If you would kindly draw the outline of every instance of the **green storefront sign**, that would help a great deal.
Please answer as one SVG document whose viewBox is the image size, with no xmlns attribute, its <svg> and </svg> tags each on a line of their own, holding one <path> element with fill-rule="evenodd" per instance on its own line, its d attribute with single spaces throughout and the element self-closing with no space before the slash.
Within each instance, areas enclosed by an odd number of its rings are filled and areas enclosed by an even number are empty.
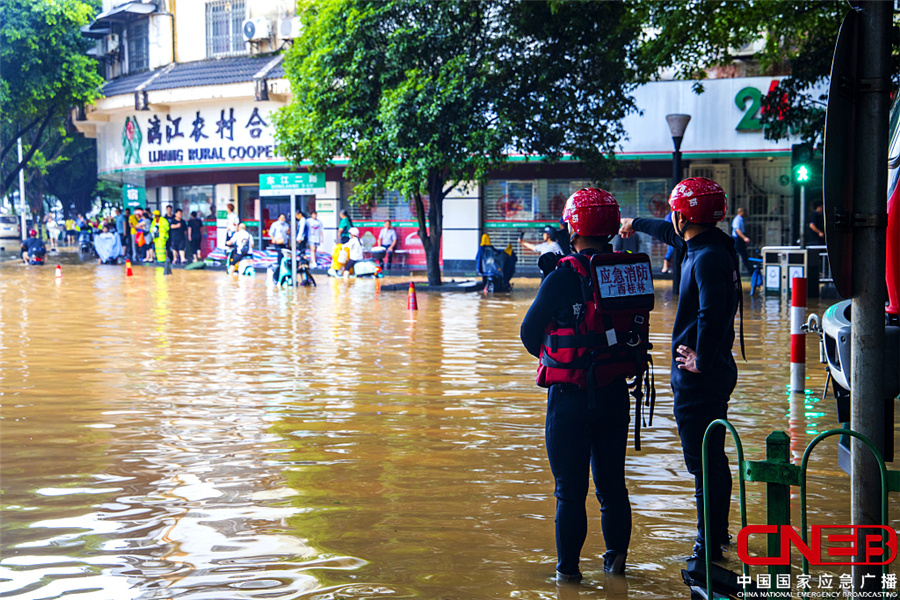
<svg viewBox="0 0 900 600">
<path fill-rule="evenodd" d="M 297 195 L 312 195 L 326 193 L 326 179 L 324 173 L 285 173 L 283 174 L 259 174 L 259 193 L 261 197 Z"/>
<path fill-rule="evenodd" d="M 125 208 L 129 208 L 133 210 L 137 208 L 146 208 L 146 189 L 143 187 L 138 187 L 127 184 L 123 186 L 123 204 Z"/>
</svg>

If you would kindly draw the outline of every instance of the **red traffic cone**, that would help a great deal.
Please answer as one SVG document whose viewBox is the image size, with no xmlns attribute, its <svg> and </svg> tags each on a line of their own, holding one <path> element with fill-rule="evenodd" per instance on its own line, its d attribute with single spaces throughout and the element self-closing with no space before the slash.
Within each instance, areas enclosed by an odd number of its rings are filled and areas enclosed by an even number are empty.
<svg viewBox="0 0 900 600">
<path fill-rule="evenodd" d="M 55 274 L 56 278 L 61 278 L 62 276 L 62 272 L 61 265 L 57 265 Z"/>
<path fill-rule="evenodd" d="M 417 301 L 415 287 L 413 282 L 410 282 L 408 296 L 408 310 L 418 310 Z"/>
<path fill-rule="evenodd" d="M 129 277 L 133 276 L 133 273 L 131 261 L 127 259 L 126 262 L 126 276 Z"/>
</svg>

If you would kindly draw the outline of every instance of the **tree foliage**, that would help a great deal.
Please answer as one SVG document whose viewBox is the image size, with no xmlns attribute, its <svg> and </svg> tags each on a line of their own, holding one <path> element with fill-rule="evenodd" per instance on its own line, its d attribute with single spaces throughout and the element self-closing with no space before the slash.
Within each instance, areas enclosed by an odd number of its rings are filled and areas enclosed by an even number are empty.
<svg viewBox="0 0 900 600">
<path fill-rule="evenodd" d="M 440 283 L 439 255 L 444 197 L 460 182 L 481 180 L 510 153 L 540 154 L 556 160 L 566 154 L 586 161 L 599 176 L 608 165 L 606 158 L 623 134 L 619 120 L 635 107 L 629 94 L 634 78 L 627 56 L 637 33 L 623 2 L 520 2 L 504 0 L 430 2 L 423 0 L 330 0 L 301 6 L 303 33 L 289 53 L 286 68 L 294 99 L 276 118 L 280 153 L 297 163 L 307 159 L 320 168 L 330 164 L 335 156 L 347 158 L 346 178 L 359 182 L 351 201 L 369 202 L 385 190 L 397 190 L 416 205 L 421 239 L 427 256 L 430 284 Z"/>
<path fill-rule="evenodd" d="M 71 138 L 65 126 L 71 109 L 100 97 L 99 89 L 103 81 L 98 72 L 96 62 L 85 54 L 91 44 L 81 35 L 80 28 L 92 19 L 94 10 L 89 3 L 78 0 L 1 0 L 0 5 L 0 136 L 0 195 L 5 195 L 11 186 L 15 185 L 19 170 L 25 165 L 34 165 L 45 171 L 61 159 Z M 15 154 L 18 137 L 23 138 L 24 158 L 20 162 Z"/>
<path fill-rule="evenodd" d="M 710 68 L 732 64 L 736 50 L 755 42 L 762 42 L 762 49 L 755 54 L 762 74 L 788 74 L 762 101 L 762 121 L 766 136 L 771 139 L 783 139 L 794 133 L 811 142 L 822 141 L 827 93 L 822 92 L 828 79 L 840 25 L 850 7 L 845 1 L 813 0 L 789 4 L 776 0 L 642 0 L 633 4 L 637 19 L 646 24 L 648 33 L 638 54 L 644 73 L 652 76 L 660 68 L 672 67 L 679 78 L 702 79 Z M 895 86 L 900 80 L 900 24 L 895 19 L 892 36 L 892 70 Z"/>
</svg>

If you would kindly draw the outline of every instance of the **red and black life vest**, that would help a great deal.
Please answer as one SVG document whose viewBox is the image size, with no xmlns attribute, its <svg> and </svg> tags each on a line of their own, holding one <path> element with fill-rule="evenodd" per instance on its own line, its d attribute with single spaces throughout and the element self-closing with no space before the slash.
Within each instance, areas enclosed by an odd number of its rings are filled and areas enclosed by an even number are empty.
<svg viewBox="0 0 900 600">
<path fill-rule="evenodd" d="M 641 253 L 614 252 L 594 255 L 572 254 L 560 259 L 557 268 L 571 268 L 580 276 L 582 301 L 580 307 L 574 303 L 572 315 L 558 314 L 544 330 L 536 383 L 544 388 L 556 384 L 570 384 L 589 391 L 591 407 L 595 401 L 596 388 L 609 384 L 618 377 L 635 378 L 630 386 L 636 399 L 636 448 L 640 450 L 639 435 L 643 389 L 647 389 L 651 420 L 655 395 L 650 374 L 649 315 L 655 304 L 649 256 Z"/>
</svg>

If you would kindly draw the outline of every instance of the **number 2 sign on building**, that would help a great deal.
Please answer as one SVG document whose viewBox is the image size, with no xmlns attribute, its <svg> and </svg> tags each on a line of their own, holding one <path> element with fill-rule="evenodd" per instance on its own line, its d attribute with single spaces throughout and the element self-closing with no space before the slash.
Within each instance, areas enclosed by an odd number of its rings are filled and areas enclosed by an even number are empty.
<svg viewBox="0 0 900 600">
<path fill-rule="evenodd" d="M 764 128 L 760 118 L 764 112 L 762 105 L 762 100 L 764 96 L 771 93 L 776 89 L 780 82 L 778 79 L 771 81 L 767 92 L 765 93 L 755 87 L 750 86 L 742 88 L 736 95 L 734 100 L 737 107 L 744 113 L 743 116 L 735 128 L 738 131 L 758 131 Z M 783 109 L 780 107 L 776 109 L 779 112 L 779 120 L 784 117 L 780 114 Z M 786 103 L 786 93 L 783 97 L 783 102 Z M 796 133 L 793 127 L 791 133 Z"/>
</svg>

